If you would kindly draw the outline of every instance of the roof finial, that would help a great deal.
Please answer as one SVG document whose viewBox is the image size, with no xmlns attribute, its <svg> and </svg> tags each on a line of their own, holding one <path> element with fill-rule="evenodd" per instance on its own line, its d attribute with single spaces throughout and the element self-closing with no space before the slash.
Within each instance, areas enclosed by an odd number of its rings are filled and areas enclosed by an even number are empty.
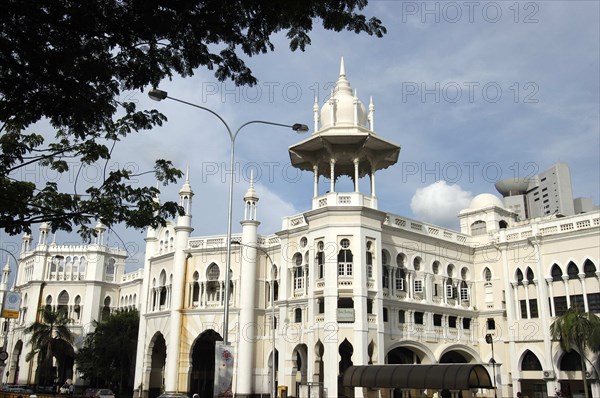
<svg viewBox="0 0 600 398">
<path fill-rule="evenodd" d="M 340 68 L 340 77 L 344 76 L 344 78 L 346 74 L 345 72 L 344 59 L 342 55 L 341 59 Z"/>
<path fill-rule="evenodd" d="M 187 165 L 186 168 L 186 178 L 185 182 L 188 183 L 189 183 L 189 165 Z"/>
</svg>

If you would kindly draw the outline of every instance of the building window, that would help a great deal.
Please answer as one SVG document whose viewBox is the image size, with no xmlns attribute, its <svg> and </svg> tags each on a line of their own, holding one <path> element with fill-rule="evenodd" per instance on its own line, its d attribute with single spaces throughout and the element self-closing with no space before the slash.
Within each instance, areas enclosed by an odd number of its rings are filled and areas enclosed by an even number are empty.
<svg viewBox="0 0 600 398">
<path fill-rule="evenodd" d="M 573 262 L 569 262 L 567 269 L 568 278 L 571 279 L 578 279 L 579 270 L 577 266 Z"/>
<path fill-rule="evenodd" d="M 398 314 L 399 323 L 405 323 L 405 312 L 404 310 L 400 310 L 399 309 Z"/>
<path fill-rule="evenodd" d="M 520 306 L 521 318 L 524 319 L 528 318 L 527 313 L 527 301 L 525 300 L 520 300 Z"/>
<path fill-rule="evenodd" d="M 373 300 L 368 298 L 367 301 L 367 314 L 372 314 L 373 312 Z"/>
<path fill-rule="evenodd" d="M 486 222 L 479 220 L 471 224 L 471 235 L 474 236 L 484 235 L 487 231 L 487 229 Z"/>
<path fill-rule="evenodd" d="M 385 288 L 389 289 L 389 271 L 388 267 L 384 265 L 382 268 L 382 284 L 383 288 Z"/>
<path fill-rule="evenodd" d="M 594 264 L 591 260 L 587 259 L 584 263 L 584 270 L 585 276 L 586 278 L 591 277 L 595 277 L 596 270 L 596 266 Z"/>
<path fill-rule="evenodd" d="M 490 330 L 495 330 L 495 320 L 492 318 L 488 318 L 487 321 L 487 329 Z"/>
<path fill-rule="evenodd" d="M 324 302 L 324 298 L 322 297 L 318 299 L 318 312 L 319 314 L 323 314 L 324 312 L 325 303 Z"/>
<path fill-rule="evenodd" d="M 484 278 L 486 282 L 491 282 L 492 278 L 492 272 L 488 267 L 484 267 L 486 268 L 483 271 L 483 280 Z M 487 286 L 487 283 L 486 284 Z"/>
<path fill-rule="evenodd" d="M 383 322 L 388 322 L 388 309 L 384 307 L 383 310 Z"/>
<path fill-rule="evenodd" d="M 373 258 L 372 253 L 367 251 L 366 254 L 366 260 L 367 274 L 367 278 L 373 278 Z"/>
<path fill-rule="evenodd" d="M 584 311 L 584 304 L 583 295 L 572 295 L 571 294 L 570 299 L 571 308 L 578 309 L 581 311 Z"/>
<path fill-rule="evenodd" d="M 350 241 L 347 239 L 342 239 L 340 242 L 340 247 L 341 245 L 342 249 L 348 249 L 350 245 Z"/>
<path fill-rule="evenodd" d="M 295 324 L 296 323 L 301 323 L 302 321 L 302 309 L 300 308 L 296 308 L 294 311 Z"/>
<path fill-rule="evenodd" d="M 551 269 L 551 274 L 553 281 L 562 281 L 562 273 L 563 275 L 561 268 L 556 264 L 554 264 Z"/>
<path fill-rule="evenodd" d="M 567 310 L 567 303 L 566 296 L 555 296 L 554 298 L 555 316 L 561 316 L 565 314 Z"/>
<path fill-rule="evenodd" d="M 353 256 L 351 251 L 347 249 L 342 249 L 338 254 L 338 276 L 352 276 L 352 266 Z"/>
<path fill-rule="evenodd" d="M 539 316 L 537 301 L 537 299 L 530 299 L 529 302 L 531 318 L 538 318 Z"/>
<path fill-rule="evenodd" d="M 316 258 L 317 266 L 317 271 L 318 279 L 323 279 L 324 277 L 324 260 L 325 256 L 323 251 L 319 251 L 317 254 Z"/>
<path fill-rule="evenodd" d="M 470 329 L 471 319 L 472 318 L 463 318 L 462 322 L 463 324 L 463 329 L 467 330 Z"/>
<path fill-rule="evenodd" d="M 600 293 L 590 293 L 592 294 L 587 294 L 588 304 L 589 311 L 593 313 L 600 313 Z"/>
<path fill-rule="evenodd" d="M 517 269 L 516 274 L 516 278 L 518 285 L 522 285 L 524 277 L 522 271 L 519 269 Z"/>
<path fill-rule="evenodd" d="M 297 291 L 304 288 L 304 271 L 302 266 L 298 266 L 294 267 L 294 287 Z"/>
<path fill-rule="evenodd" d="M 399 291 L 404 291 L 405 271 L 402 269 L 396 269 L 395 288 Z"/>
<path fill-rule="evenodd" d="M 414 320 L 415 324 L 418 324 L 423 325 L 424 323 L 424 313 L 422 312 L 415 312 L 414 315 Z"/>
<path fill-rule="evenodd" d="M 417 279 L 415 280 L 414 281 L 414 292 L 417 293 L 423 293 L 423 282 L 421 279 Z"/>
<path fill-rule="evenodd" d="M 456 289 L 452 284 L 451 280 L 449 280 L 449 281 L 446 285 L 446 297 L 451 299 L 456 297 Z"/>
<path fill-rule="evenodd" d="M 468 301 L 469 299 L 469 289 L 467 284 L 464 280 L 461 284 L 460 295 L 461 301 Z"/>
<path fill-rule="evenodd" d="M 442 315 L 440 314 L 433 314 L 433 325 L 436 326 L 441 327 L 442 325 Z"/>
<path fill-rule="evenodd" d="M 455 316 L 449 316 L 448 319 L 448 324 L 449 328 L 456 328 L 457 322 L 457 317 Z"/>
</svg>

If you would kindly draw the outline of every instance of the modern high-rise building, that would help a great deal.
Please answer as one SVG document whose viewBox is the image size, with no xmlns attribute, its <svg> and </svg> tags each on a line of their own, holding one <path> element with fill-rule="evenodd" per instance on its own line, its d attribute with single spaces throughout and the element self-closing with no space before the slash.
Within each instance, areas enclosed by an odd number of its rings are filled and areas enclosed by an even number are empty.
<svg viewBox="0 0 600 398">
<path fill-rule="evenodd" d="M 499 193 L 503 195 L 503 202 L 506 207 L 517 214 L 521 220 L 551 215 L 567 216 L 592 211 L 594 207 L 591 198 L 577 198 L 573 199 L 571 179 L 568 165 L 561 163 L 556 163 L 548 169 L 534 176 L 508 179 L 498 181 L 495 185 Z"/>
<path fill-rule="evenodd" d="M 216 378 L 224 370 L 214 362 L 226 331 L 233 355 L 232 394 L 239 397 L 268 396 L 275 387 L 287 386 L 289 396 L 310 396 L 401 397 L 437 394 L 408 385 L 393 391 L 344 386 L 342 375 L 351 365 L 482 363 L 496 382 L 498 397 L 553 397 L 559 391 L 577 394 L 582 390 L 582 377 L 588 377 L 594 396 L 600 396 L 598 354 L 584 353 L 592 362 L 581 370 L 578 351 L 564 352 L 548 333 L 551 322 L 572 306 L 600 314 L 600 212 L 596 210 L 562 217 L 523 217 L 519 211 L 493 194 L 478 194 L 460 214 L 460 232 L 383 211 L 376 195 L 376 173 L 393 166 L 399 158 L 400 146 L 385 139 L 385 132 L 376 132 L 373 100 L 366 108 L 351 89 L 343 65 L 333 95 L 323 106 L 314 105 L 314 133 L 289 149 L 292 166 L 313 172 L 312 199 L 304 212 L 284 217 L 280 231 L 260 231 L 260 193 L 252 182 L 239 205 L 245 208 L 241 234 L 234 235 L 231 268 L 226 270 L 226 236 L 192 236 L 193 191 L 187 179 L 179 193 L 185 213 L 166 226 L 147 230 L 144 273 L 122 274 L 123 253 L 108 253 L 101 243 L 76 250 L 40 242 L 36 248 L 26 246 L 21 255 L 17 286 L 26 296 L 20 318 L 9 337 L 9 382 L 32 383 L 35 366 L 23 360 L 29 337 L 21 332 L 40 305 L 65 305 L 83 321 L 73 326 L 81 336 L 89 319 L 99 319 L 107 306 L 110 310 L 124 304 L 138 307 L 141 313 L 134 392 L 137 398 L 154 398 L 165 391 L 212 397 Z M 338 190 L 335 180 L 345 174 L 355 182 L 350 192 Z M 536 188 L 541 199 L 553 186 L 545 173 Z M 225 292 L 229 291 L 229 330 L 223 331 Z M 462 395 L 495 396 L 493 389 L 462 391 Z M 86 252 L 86 274 L 73 270 Z M 368 192 L 361 192 L 359 179 L 369 177 Z M 555 177 L 558 187 L 565 176 L 557 168 Z M 549 206 L 563 206 L 549 199 Z M 519 193 L 534 192 L 528 186 Z M 116 266 L 109 274 L 112 257 Z M 229 272 L 230 286 L 224 285 Z"/>
</svg>

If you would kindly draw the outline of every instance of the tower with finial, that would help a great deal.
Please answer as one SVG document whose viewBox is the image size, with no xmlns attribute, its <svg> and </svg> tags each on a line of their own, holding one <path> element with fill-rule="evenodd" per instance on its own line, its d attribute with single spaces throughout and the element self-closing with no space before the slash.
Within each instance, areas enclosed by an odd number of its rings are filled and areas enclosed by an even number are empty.
<svg viewBox="0 0 600 398">
<path fill-rule="evenodd" d="M 244 275 L 240 285 L 239 326 L 244 338 L 239 340 L 238 353 L 238 366 L 236 395 L 243 396 L 251 396 L 255 390 L 253 374 L 255 366 L 254 342 L 256 341 L 255 330 L 257 299 L 257 290 L 256 286 L 257 274 L 257 261 L 258 233 L 257 229 L 260 224 L 256 217 L 257 211 L 256 206 L 259 198 L 254 188 L 254 181 L 252 173 L 249 188 L 244 197 L 245 207 L 245 214 L 244 219 L 241 223 L 242 227 L 241 255 L 241 269 Z"/>
<path fill-rule="evenodd" d="M 289 150 L 292 165 L 299 169 L 313 172 L 315 176 L 312 209 L 342 204 L 364 206 L 377 209 L 375 186 L 375 173 L 396 163 L 399 157 L 400 147 L 377 136 L 374 131 L 374 105 L 371 97 L 368 113 L 347 79 L 345 65 L 342 57 L 340 65 L 339 77 L 330 97 L 321 109 L 319 119 L 315 114 L 315 131 L 310 138 L 293 146 Z M 343 194 L 343 201 L 336 191 L 335 181 L 342 175 L 350 176 L 354 183 L 354 192 Z M 365 195 L 359 192 L 359 178 L 370 176 L 370 195 Z M 330 178 L 329 191 L 324 194 L 319 194 L 319 176 Z"/>
</svg>

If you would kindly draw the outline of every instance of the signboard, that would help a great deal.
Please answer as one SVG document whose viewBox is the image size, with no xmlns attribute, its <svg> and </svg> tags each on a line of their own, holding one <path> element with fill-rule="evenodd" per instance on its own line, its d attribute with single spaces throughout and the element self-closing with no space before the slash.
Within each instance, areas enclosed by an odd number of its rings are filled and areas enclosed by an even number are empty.
<svg viewBox="0 0 600 398">
<path fill-rule="evenodd" d="M 217 341 L 215 344 L 215 366 L 214 389 L 214 397 L 219 398 L 229 398 L 233 397 L 232 388 L 234 357 L 234 351 L 233 347 L 229 345 L 225 346 L 222 342 Z"/>
<path fill-rule="evenodd" d="M 337 321 L 340 322 L 350 322 L 350 323 L 355 321 L 355 312 L 353 308 L 338 308 L 337 311 Z"/>
<path fill-rule="evenodd" d="M 21 302 L 21 293 L 8 291 L 4 293 L 2 305 L 2 310 L 1 317 L 8 318 L 16 319 L 19 317 L 19 313 Z"/>
</svg>

